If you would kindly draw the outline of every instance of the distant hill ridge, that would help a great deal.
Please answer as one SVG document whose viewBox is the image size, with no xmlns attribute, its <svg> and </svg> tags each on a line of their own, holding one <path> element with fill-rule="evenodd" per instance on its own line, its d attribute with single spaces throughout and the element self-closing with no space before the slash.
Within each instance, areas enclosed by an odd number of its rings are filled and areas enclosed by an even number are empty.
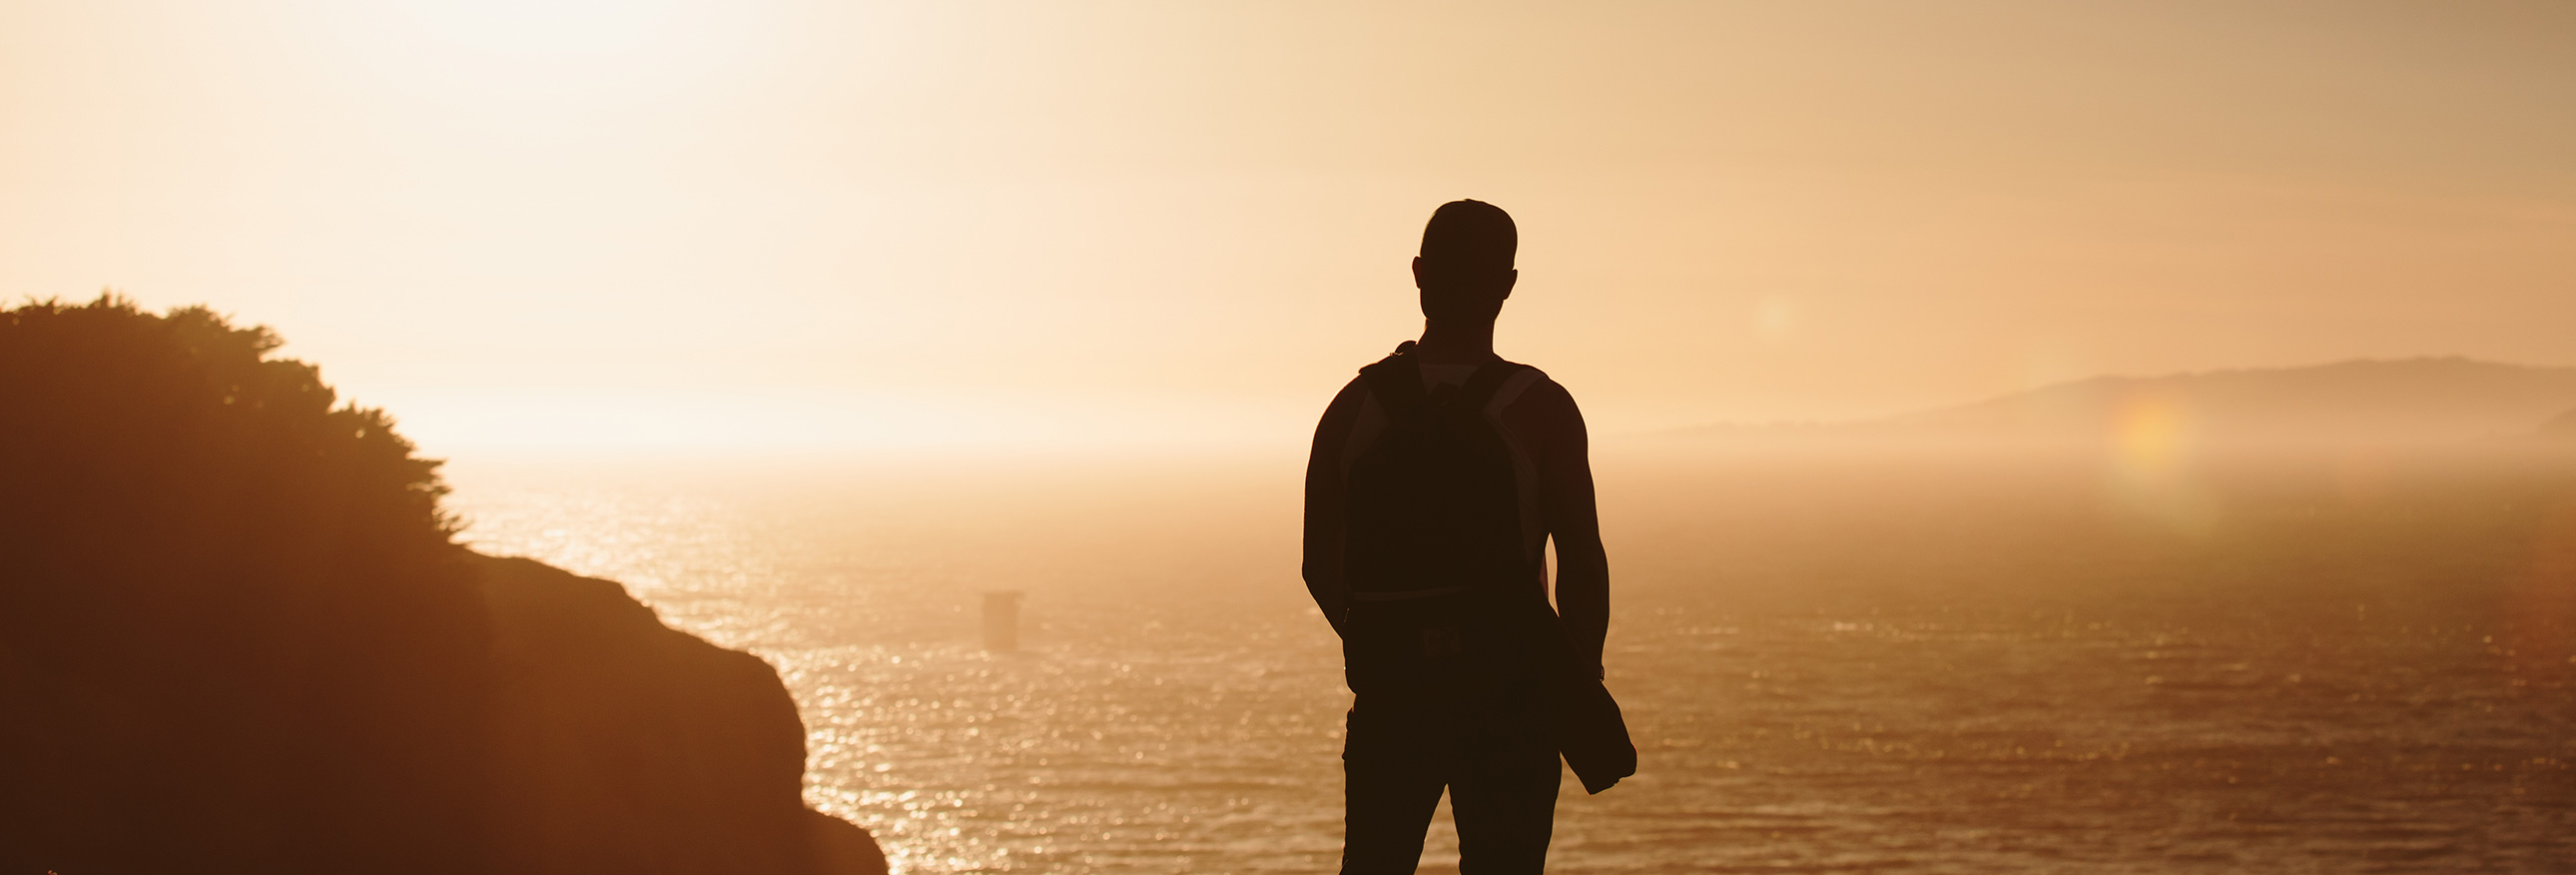
<svg viewBox="0 0 2576 875">
<path fill-rule="evenodd" d="M 2151 377 L 2095 377 L 1965 404 L 1852 422 L 1794 426 L 1721 426 L 1690 430 L 1692 438 L 1717 441 L 1860 443 L 1990 443 L 2050 445 L 2097 443 L 2143 427 L 2162 429 L 2205 448 L 2278 445 L 2419 444 L 2531 436 L 2544 430 L 2576 432 L 2576 367 L 2538 367 L 2478 361 L 2460 357 L 2425 357 L 2394 360 L 2360 360 L 2304 367 L 2218 370 Z"/>
<path fill-rule="evenodd" d="M 2554 439 L 2576 440 L 2576 409 L 2571 409 L 2544 424 L 2541 430 L 2543 436 Z"/>
</svg>

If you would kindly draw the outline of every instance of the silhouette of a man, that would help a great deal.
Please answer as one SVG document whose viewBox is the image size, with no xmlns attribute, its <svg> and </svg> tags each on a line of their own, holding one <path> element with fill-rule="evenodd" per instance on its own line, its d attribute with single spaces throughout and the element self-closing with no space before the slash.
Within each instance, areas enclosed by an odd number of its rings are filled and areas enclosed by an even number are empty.
<svg viewBox="0 0 2576 875">
<path fill-rule="evenodd" d="M 1550 738 L 1548 680 L 1555 671 L 1598 679 L 1608 611 L 1607 561 L 1599 536 L 1585 425 L 1570 393 L 1534 368 L 1504 361 L 1492 349 L 1495 321 L 1516 282 L 1517 227 L 1503 209 L 1464 199 L 1441 206 L 1428 222 L 1413 269 L 1426 330 L 1346 385 L 1325 411 L 1315 436 L 1306 481 L 1303 573 L 1313 599 L 1343 639 L 1347 680 L 1356 697 L 1347 722 L 1345 873 L 1411 873 L 1418 863 L 1426 829 L 1444 789 L 1451 799 L 1465 874 L 1542 872 L 1560 777 L 1557 744 Z M 1556 614 L 1550 614 L 1544 550 L 1552 537 L 1557 553 Z"/>
</svg>

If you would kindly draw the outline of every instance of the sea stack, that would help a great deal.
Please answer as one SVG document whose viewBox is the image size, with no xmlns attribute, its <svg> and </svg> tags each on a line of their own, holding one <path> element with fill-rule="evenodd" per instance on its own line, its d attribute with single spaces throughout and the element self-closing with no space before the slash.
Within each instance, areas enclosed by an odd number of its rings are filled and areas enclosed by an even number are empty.
<svg viewBox="0 0 2576 875">
<path fill-rule="evenodd" d="M 990 652 L 1015 652 L 1018 648 L 1018 625 L 1021 599 L 1025 593 L 1015 591 L 989 591 L 984 594 L 983 621 L 983 636 L 985 649 Z"/>
</svg>

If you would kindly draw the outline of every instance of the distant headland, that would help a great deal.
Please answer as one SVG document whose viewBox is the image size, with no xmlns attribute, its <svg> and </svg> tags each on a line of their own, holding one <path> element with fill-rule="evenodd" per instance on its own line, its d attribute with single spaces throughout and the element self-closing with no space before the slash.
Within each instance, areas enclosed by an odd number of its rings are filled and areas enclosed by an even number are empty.
<svg viewBox="0 0 2576 875">
<path fill-rule="evenodd" d="M 528 560 L 479 556 L 456 544 L 435 461 L 420 459 L 384 412 L 340 403 L 312 365 L 271 356 L 281 341 L 199 307 L 155 315 L 108 296 L 87 304 L 29 303 L 0 317 L 0 606 L 0 822 L 0 872 L 884 873 L 885 859 L 866 832 L 803 805 L 804 734 L 793 700 L 767 663 L 668 628 L 615 583 L 578 577 Z"/>
<path fill-rule="evenodd" d="M 1825 423 L 1708 425 L 1652 435 L 1652 442 L 1669 446 L 1850 448 L 2087 449 L 2136 440 L 2150 433 L 2212 451 L 2448 447 L 2523 440 L 2576 430 L 2576 367 L 2534 367 L 2447 356 L 2393 360 L 2359 360 L 2303 367 L 2221 370 L 2148 377 L 2098 376 L 1974 402 L 1884 417 Z"/>
</svg>

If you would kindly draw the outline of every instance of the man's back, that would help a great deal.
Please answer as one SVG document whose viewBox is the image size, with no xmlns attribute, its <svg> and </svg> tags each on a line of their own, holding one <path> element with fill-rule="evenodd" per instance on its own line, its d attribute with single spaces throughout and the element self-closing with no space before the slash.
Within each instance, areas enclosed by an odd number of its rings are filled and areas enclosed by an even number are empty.
<svg viewBox="0 0 2576 875">
<path fill-rule="evenodd" d="M 1484 871 L 1539 871 L 1543 865 L 1560 773 L 1550 693 L 1565 678 L 1597 679 L 1607 614 L 1607 570 L 1598 536 L 1583 421 L 1569 393 L 1536 369 L 1501 360 L 1491 349 L 1492 322 L 1518 275 L 1509 265 L 1516 238 L 1508 217 L 1489 205 L 1462 200 L 1435 213 L 1414 268 L 1427 322 L 1423 338 L 1364 370 L 1330 403 L 1316 431 L 1307 478 L 1305 575 L 1311 593 L 1344 641 L 1346 673 L 1356 697 L 1346 738 L 1348 824 L 1344 872 L 1412 872 L 1424 830 L 1445 789 L 1458 822 L 1463 863 Z M 1550 609 L 1544 550 L 1553 541 L 1559 556 L 1554 610 Z"/>
</svg>

